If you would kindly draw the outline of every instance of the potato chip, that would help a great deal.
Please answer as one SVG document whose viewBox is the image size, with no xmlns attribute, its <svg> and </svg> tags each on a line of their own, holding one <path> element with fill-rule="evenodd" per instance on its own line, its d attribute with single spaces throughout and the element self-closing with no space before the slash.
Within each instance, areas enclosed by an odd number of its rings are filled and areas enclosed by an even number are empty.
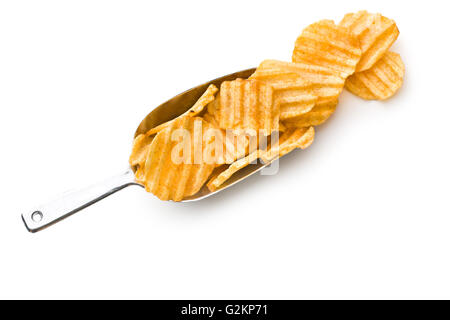
<svg viewBox="0 0 450 320">
<path fill-rule="evenodd" d="M 143 181 L 145 187 L 147 191 L 152 193 L 162 200 L 170 200 L 179 201 L 198 192 L 205 183 L 217 165 L 205 163 L 202 158 L 204 150 L 208 145 L 207 133 L 212 126 L 200 118 L 196 117 L 183 117 L 175 120 L 167 127 L 158 133 L 150 146 L 144 168 Z M 199 159 L 196 158 L 200 155 Z"/>
<path fill-rule="evenodd" d="M 194 117 L 201 113 L 207 105 L 211 103 L 215 98 L 215 94 L 217 93 L 218 89 L 215 85 L 210 85 L 205 92 L 193 106 L 187 111 L 183 114 L 176 118 L 170 121 L 164 123 L 148 131 L 146 135 L 153 135 L 164 129 L 171 125 L 172 122 L 179 118 L 187 116 Z"/>
<path fill-rule="evenodd" d="M 217 155 L 216 161 L 217 165 L 230 164 L 239 159 L 246 156 L 249 152 L 249 147 L 250 141 L 253 137 L 246 135 L 236 135 L 231 131 L 227 131 L 223 129 L 220 129 L 218 124 L 215 118 L 208 112 L 203 117 L 204 120 L 220 130 L 221 140 L 223 143 L 222 151 L 221 155 Z"/>
<path fill-rule="evenodd" d="M 272 86 L 275 96 L 274 103 L 278 105 L 280 110 L 280 120 L 284 120 L 297 117 L 310 111 L 315 105 L 317 101 L 317 97 L 310 92 L 311 84 L 308 82 L 298 78 L 297 79 L 278 81 L 266 81 L 266 83 Z"/>
<path fill-rule="evenodd" d="M 205 121 L 218 128 L 219 128 L 219 125 L 213 114 L 208 111 L 208 112 L 203 115 L 202 117 Z M 218 100 L 213 100 L 216 101 Z M 209 106 L 208 107 L 209 109 Z"/>
<path fill-rule="evenodd" d="M 155 136 L 149 136 L 145 134 L 139 134 L 135 139 L 133 145 L 132 152 L 129 159 L 130 168 L 134 168 L 135 172 L 136 182 L 142 183 L 143 176 L 144 172 L 143 168 L 145 164 L 150 147 L 151 143 Z"/>
<path fill-rule="evenodd" d="M 262 160 L 267 163 L 277 158 L 279 158 L 291 152 L 295 149 L 299 148 L 304 149 L 308 148 L 314 141 L 315 133 L 314 127 L 310 127 L 308 128 L 303 128 L 289 129 L 280 136 L 278 141 L 272 145 L 271 145 L 269 149 L 261 155 Z"/>
<path fill-rule="evenodd" d="M 309 26 L 303 30 L 302 34 L 298 37 L 293 54 L 292 61 L 298 63 L 304 63 L 328 68 L 335 71 L 337 75 L 345 79 L 350 75 L 354 73 L 357 65 L 361 57 L 361 51 L 358 38 L 345 28 L 338 26 L 331 20 L 323 20 Z"/>
<path fill-rule="evenodd" d="M 217 190 L 212 184 L 220 174 L 224 172 L 228 167 L 229 169 L 229 165 L 225 164 L 215 168 L 213 172 L 208 179 L 208 181 L 206 185 L 208 189 L 212 192 L 216 191 Z"/>
<path fill-rule="evenodd" d="M 149 136 L 145 134 L 139 134 L 135 139 L 133 145 L 132 152 L 130 156 L 129 161 L 131 167 L 142 166 L 144 165 L 146 160 L 150 145 L 154 138 L 154 136 Z"/>
<path fill-rule="evenodd" d="M 405 71 L 405 67 L 400 55 L 393 52 L 387 52 L 371 69 L 357 73 L 347 79 L 346 86 L 347 89 L 354 94 L 366 100 L 385 100 L 393 96 L 402 86 Z"/>
<path fill-rule="evenodd" d="M 314 139 L 314 127 L 308 128 L 289 129 L 280 136 L 278 141 L 271 146 L 266 151 L 262 150 L 256 150 L 249 155 L 231 164 L 228 168 L 224 167 L 217 173 L 213 176 L 207 184 L 208 189 L 213 192 L 217 190 L 237 172 L 251 164 L 256 164 L 259 157 L 266 163 L 270 162 L 275 159 L 283 156 L 297 148 L 306 149 L 311 145 Z"/>
<path fill-rule="evenodd" d="M 280 107 L 280 120 L 285 120 L 295 118 L 308 112 L 312 110 L 315 105 L 317 101 L 317 97 L 298 90 L 294 93 L 285 91 L 283 96 L 279 96 L 276 100 Z M 302 85 L 297 80 L 296 84 L 300 86 Z"/>
<path fill-rule="evenodd" d="M 230 164 L 246 156 L 259 149 L 264 150 L 270 142 L 272 135 L 266 136 L 261 133 L 255 136 L 250 134 L 234 134 L 231 130 L 227 130 L 219 129 L 222 131 L 224 144 L 225 155 L 224 160 L 217 158 L 218 164 Z M 217 122 L 214 117 L 207 113 L 203 117 L 204 120 L 208 122 L 217 127 L 218 127 Z M 287 130 L 283 124 L 279 122 L 279 131 L 283 132 Z"/>
<path fill-rule="evenodd" d="M 276 96 L 290 95 L 295 92 L 295 87 L 289 84 L 295 79 L 305 79 L 309 85 L 302 87 L 303 92 L 309 92 L 318 97 L 314 108 L 305 113 L 299 119 L 299 115 L 290 118 L 282 117 L 282 120 L 289 120 L 291 121 L 302 120 L 301 126 L 307 127 L 321 124 L 329 118 L 336 108 L 339 96 L 344 87 L 345 81 L 342 77 L 336 76 L 334 71 L 327 68 L 300 63 L 293 63 L 274 60 L 267 60 L 262 62 L 255 72 L 251 77 L 273 85 Z"/>
<path fill-rule="evenodd" d="M 213 111 L 220 128 L 233 130 L 234 133 L 239 134 L 245 133 L 252 135 L 256 135 L 261 131 L 266 135 L 270 135 L 273 131 L 277 131 L 279 127 L 280 110 L 278 105 L 274 103 L 272 87 L 254 79 L 248 80 L 239 79 L 232 81 L 226 81 L 221 84 L 220 92 L 219 96 L 220 102 L 213 105 L 215 110 Z"/>
<path fill-rule="evenodd" d="M 207 105 L 207 114 L 211 115 L 213 118 L 216 112 L 219 108 L 220 100 L 220 90 L 219 93 L 218 93 L 213 101 Z"/>
<path fill-rule="evenodd" d="M 361 12 L 347 14 L 340 23 L 340 26 L 347 28 L 351 32 L 359 38 L 362 52 L 361 60 L 359 62 L 356 68 L 356 73 L 370 69 L 376 62 L 382 58 L 399 36 L 399 31 L 394 21 L 385 17 L 380 14 L 372 14 L 365 11 L 359 11 Z"/>
<path fill-rule="evenodd" d="M 327 121 L 335 111 L 338 103 L 338 101 L 326 103 L 320 105 L 316 105 L 310 112 L 294 119 L 290 119 L 283 122 L 283 125 L 287 128 L 300 128 L 320 125 Z"/>
<path fill-rule="evenodd" d="M 233 163 L 221 173 L 211 179 L 207 184 L 208 189 L 213 192 L 217 190 L 221 186 L 228 180 L 230 179 L 233 174 L 242 169 L 246 167 L 250 164 L 256 162 L 258 158 L 262 155 L 262 151 L 258 150 L 253 152 L 249 155 L 241 159 L 240 159 Z"/>
<path fill-rule="evenodd" d="M 274 89 L 275 94 L 277 94 L 277 87 L 283 86 L 283 83 L 292 81 L 292 79 L 301 79 L 308 85 L 301 88 L 304 90 L 313 95 L 317 96 L 317 104 L 322 104 L 337 100 L 344 87 L 345 80 L 338 76 L 336 76 L 334 71 L 327 68 L 301 63 L 296 63 L 273 60 L 265 60 L 260 64 L 251 78 L 260 80 L 272 85 Z"/>
</svg>

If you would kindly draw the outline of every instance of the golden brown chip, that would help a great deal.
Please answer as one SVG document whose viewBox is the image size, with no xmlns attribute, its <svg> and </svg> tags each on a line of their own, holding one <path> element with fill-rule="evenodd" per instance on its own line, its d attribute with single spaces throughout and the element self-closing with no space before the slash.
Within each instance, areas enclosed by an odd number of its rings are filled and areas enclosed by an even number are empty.
<svg viewBox="0 0 450 320">
<path fill-rule="evenodd" d="M 361 57 L 361 51 L 358 38 L 345 28 L 338 26 L 331 20 L 323 20 L 306 27 L 297 40 L 293 54 L 292 61 L 298 63 L 305 63 L 328 68 L 333 70 L 344 79 L 355 72 L 356 67 Z"/>
<path fill-rule="evenodd" d="M 317 102 L 317 96 L 311 93 L 311 88 L 312 84 L 299 78 L 295 79 L 278 81 L 267 81 L 266 83 L 272 86 L 275 94 L 275 103 L 280 107 L 280 120 L 284 120 L 297 117 L 310 111 L 314 107 Z"/>
<path fill-rule="evenodd" d="M 219 108 L 220 100 L 220 91 L 219 91 L 215 98 L 212 102 L 207 105 L 207 114 L 211 115 L 213 118 L 216 112 Z"/>
<path fill-rule="evenodd" d="M 203 119 L 219 130 L 220 135 L 220 139 L 223 145 L 221 154 L 215 156 L 216 161 L 217 165 L 226 164 L 230 164 L 239 159 L 246 156 L 249 152 L 250 144 L 255 144 L 255 142 L 251 141 L 254 137 L 247 135 L 238 135 L 234 134 L 231 130 L 220 129 L 218 124 L 215 118 L 208 112 L 204 116 L 203 114 Z"/>
<path fill-rule="evenodd" d="M 356 73 L 370 69 L 376 62 L 382 58 L 399 36 L 399 31 L 395 22 L 379 14 L 373 14 L 366 11 L 359 11 L 361 12 L 347 14 L 340 23 L 340 26 L 347 28 L 351 32 L 359 38 L 362 52 L 362 56 L 356 68 Z"/>
<path fill-rule="evenodd" d="M 180 201 L 184 198 L 193 195 L 198 192 L 205 183 L 216 166 L 215 164 L 208 164 L 202 159 L 203 153 L 209 142 L 207 136 L 207 131 L 213 127 L 200 118 L 196 117 L 183 117 L 175 120 L 167 127 L 158 133 L 150 146 L 145 163 L 142 182 L 143 182 L 147 191 L 152 193 L 162 200 L 169 200 Z"/>
<path fill-rule="evenodd" d="M 177 119 L 183 117 L 187 116 L 194 117 L 201 113 L 207 105 L 211 103 L 215 98 L 215 94 L 217 93 L 218 89 L 215 85 L 210 85 L 205 92 L 193 106 L 187 111 L 183 114 L 176 118 L 170 121 L 164 123 L 148 131 L 147 134 L 148 136 L 153 135 L 157 133 L 167 127 Z"/>
<path fill-rule="evenodd" d="M 256 135 L 261 131 L 266 135 L 270 135 L 273 131 L 277 131 L 279 127 L 280 110 L 278 105 L 274 103 L 273 91 L 272 87 L 254 79 L 248 80 L 239 79 L 232 81 L 226 81 L 221 84 L 220 92 L 219 96 L 220 102 L 212 105 L 215 107 L 213 111 L 220 128 L 232 130 L 235 134 L 240 134 L 244 133 L 252 135 Z"/>
<path fill-rule="evenodd" d="M 307 113 L 312 110 L 315 105 L 317 101 L 317 97 L 311 94 L 296 92 L 298 93 L 291 93 L 285 92 L 283 97 L 279 97 L 278 99 L 280 106 L 280 120 L 285 120 L 294 118 Z"/>
<path fill-rule="evenodd" d="M 213 177 L 207 184 L 208 189 L 213 192 L 217 190 L 221 186 L 228 180 L 230 179 L 233 174 L 242 169 L 246 167 L 251 163 L 255 163 L 262 153 L 262 151 L 258 150 L 253 152 L 249 155 L 233 163 L 227 168 L 219 174 Z"/>
<path fill-rule="evenodd" d="M 150 146 L 155 136 L 149 136 L 145 134 L 141 134 L 135 138 L 133 145 L 132 152 L 129 159 L 129 163 L 131 167 L 135 169 L 135 173 L 136 181 L 142 183 L 144 171 L 143 167 L 144 167 L 147 156 L 150 149 Z"/>
<path fill-rule="evenodd" d="M 213 176 L 207 184 L 208 189 L 213 192 L 219 188 L 237 172 L 251 164 L 256 164 L 257 159 L 260 158 L 266 163 L 268 163 L 275 159 L 283 156 L 297 148 L 306 149 L 311 145 L 314 139 L 314 127 L 307 128 L 289 129 L 281 135 L 276 143 L 275 143 L 266 150 L 256 150 L 249 155 L 233 163 L 228 168 L 224 167 Z"/>
<path fill-rule="evenodd" d="M 345 80 L 336 75 L 334 71 L 323 67 L 302 63 L 296 63 L 273 60 L 265 60 L 260 64 L 251 78 L 263 81 L 273 86 L 275 95 L 279 94 L 278 91 L 286 90 L 289 94 L 295 92 L 295 86 L 291 89 L 287 90 L 286 87 L 282 90 L 278 90 L 277 87 L 282 87 L 285 82 L 290 82 L 294 79 L 300 79 L 305 86 L 301 87 L 301 90 L 304 90 L 313 95 L 317 96 L 317 104 L 322 104 L 337 100 L 344 87 Z"/>
<path fill-rule="evenodd" d="M 214 113 L 210 113 L 208 110 L 208 112 L 204 114 L 202 118 L 207 122 L 216 127 L 219 128 L 219 126 L 214 116 Z M 218 100 L 213 100 L 216 101 Z M 209 109 L 209 104 L 208 107 Z"/>
<path fill-rule="evenodd" d="M 290 119 L 283 122 L 283 125 L 287 128 L 300 128 L 320 125 L 327 121 L 335 111 L 338 103 L 338 101 L 326 103 L 320 105 L 316 105 L 310 112 L 294 119 Z"/>
<path fill-rule="evenodd" d="M 261 155 L 262 160 L 267 163 L 275 159 L 283 156 L 298 148 L 302 149 L 306 149 L 314 142 L 315 131 L 313 126 L 308 128 L 301 128 L 289 129 L 280 136 L 278 141 L 272 145 L 271 145 L 269 149 Z"/>
<path fill-rule="evenodd" d="M 354 94 L 364 99 L 371 100 L 384 100 L 393 96 L 402 86 L 405 71 L 405 67 L 400 55 L 393 52 L 387 52 L 371 69 L 357 73 L 347 79 L 346 86 L 347 89 Z"/>
<path fill-rule="evenodd" d="M 145 134 L 139 134 L 135 139 L 133 145 L 132 152 L 130 156 L 129 161 L 131 167 L 139 166 L 143 166 L 145 163 L 150 146 L 150 145 L 154 138 L 154 136 L 149 136 Z"/>
<path fill-rule="evenodd" d="M 213 191 L 213 187 L 211 185 L 212 182 L 222 173 L 228 168 L 229 168 L 229 164 L 224 164 L 219 166 L 218 166 L 214 169 L 212 173 L 208 179 L 208 181 L 206 185 L 209 190 L 212 191 Z"/>
<path fill-rule="evenodd" d="M 293 63 L 274 60 L 266 60 L 261 63 L 251 78 L 258 79 L 272 85 L 276 96 L 282 97 L 286 94 L 288 96 L 296 92 L 296 86 L 291 84 L 297 81 L 300 88 L 300 92 L 309 92 L 318 97 L 314 108 L 302 114 L 290 118 L 282 117 L 282 120 L 301 123 L 301 126 L 307 127 L 321 124 L 329 118 L 336 108 L 338 98 L 344 87 L 345 80 L 339 76 L 336 76 L 334 71 L 327 68 L 300 63 Z M 297 79 L 303 79 L 307 82 L 303 82 L 304 86 L 301 86 L 302 80 Z"/>
</svg>

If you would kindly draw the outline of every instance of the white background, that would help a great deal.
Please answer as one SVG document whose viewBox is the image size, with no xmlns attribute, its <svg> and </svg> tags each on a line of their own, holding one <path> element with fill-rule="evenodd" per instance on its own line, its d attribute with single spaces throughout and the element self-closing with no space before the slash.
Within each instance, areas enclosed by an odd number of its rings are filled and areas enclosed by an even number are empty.
<svg viewBox="0 0 450 320">
<path fill-rule="evenodd" d="M 361 298 L 450 298 L 450 222 L 448 198 L 449 164 L 449 19 L 445 1 L 178 1 L 15 1 L 0 1 L 0 127 L 2 176 L 0 195 L 0 298 L 202 298 L 268 299 Z M 402 33 L 393 49 L 401 54 L 408 69 L 404 87 L 396 97 L 384 103 L 363 101 L 346 92 L 334 117 L 317 131 L 316 141 L 309 150 L 294 152 L 282 160 L 278 176 L 257 176 L 204 202 L 181 204 L 161 202 L 140 188 L 129 188 L 38 234 L 27 233 L 19 214 L 73 187 L 87 185 L 125 170 L 134 132 L 141 119 L 155 107 L 183 90 L 222 75 L 251 67 L 268 58 L 289 60 L 297 36 L 306 25 L 324 18 L 340 20 L 345 13 L 364 9 L 381 13 L 396 20 Z"/>
</svg>

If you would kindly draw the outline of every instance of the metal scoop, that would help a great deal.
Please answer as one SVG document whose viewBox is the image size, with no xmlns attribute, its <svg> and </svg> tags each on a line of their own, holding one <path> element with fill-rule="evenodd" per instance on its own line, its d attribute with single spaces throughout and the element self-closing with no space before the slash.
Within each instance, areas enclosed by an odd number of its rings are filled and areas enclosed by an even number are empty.
<svg viewBox="0 0 450 320">
<path fill-rule="evenodd" d="M 107 180 L 83 189 L 69 192 L 63 195 L 59 198 L 53 201 L 22 214 L 22 218 L 25 225 L 30 232 L 37 232 L 107 197 L 112 194 L 129 186 L 134 185 L 144 187 L 136 182 L 134 172 L 136 168 L 130 168 L 124 173 L 113 177 Z M 163 123 L 171 120 L 187 111 L 200 97 L 211 83 L 219 87 L 222 82 L 240 78 L 247 79 L 256 69 L 248 69 L 219 78 L 198 86 L 176 96 L 155 109 L 141 122 L 136 131 L 135 137 Z M 213 193 L 205 186 L 195 195 L 185 199 L 183 202 L 190 202 L 204 199 L 226 189 L 268 166 L 271 163 L 265 164 L 258 163 L 247 167 L 234 174 L 222 187 Z"/>
</svg>

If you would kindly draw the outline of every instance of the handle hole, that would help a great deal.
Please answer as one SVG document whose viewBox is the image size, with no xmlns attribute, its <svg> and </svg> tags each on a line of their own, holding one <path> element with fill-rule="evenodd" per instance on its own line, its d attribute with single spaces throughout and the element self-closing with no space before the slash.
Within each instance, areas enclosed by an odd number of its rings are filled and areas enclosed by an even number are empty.
<svg viewBox="0 0 450 320">
<path fill-rule="evenodd" d="M 32 213 L 31 217 L 34 222 L 41 222 L 43 218 L 43 216 L 42 212 L 38 211 L 36 211 Z"/>
</svg>

